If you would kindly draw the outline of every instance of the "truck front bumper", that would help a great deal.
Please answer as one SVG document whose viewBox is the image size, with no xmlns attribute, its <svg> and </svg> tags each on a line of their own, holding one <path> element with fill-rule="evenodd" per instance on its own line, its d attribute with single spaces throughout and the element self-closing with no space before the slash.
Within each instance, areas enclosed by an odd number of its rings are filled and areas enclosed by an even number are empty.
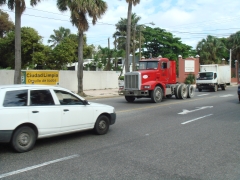
<svg viewBox="0 0 240 180">
<path fill-rule="evenodd" d="M 210 89 L 214 88 L 215 84 L 197 84 L 196 87 L 198 89 Z"/>
<path fill-rule="evenodd" d="M 146 97 L 150 95 L 149 90 L 119 90 L 118 93 L 119 95 L 128 96 L 137 96 L 142 97 L 145 96 L 143 97 L 147 96 Z"/>
</svg>

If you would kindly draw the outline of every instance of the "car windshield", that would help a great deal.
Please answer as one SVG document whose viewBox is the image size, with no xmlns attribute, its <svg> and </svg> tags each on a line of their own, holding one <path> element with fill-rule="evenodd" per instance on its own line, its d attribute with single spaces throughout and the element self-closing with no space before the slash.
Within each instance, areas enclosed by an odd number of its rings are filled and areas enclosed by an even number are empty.
<svg viewBox="0 0 240 180">
<path fill-rule="evenodd" d="M 213 79 L 213 72 L 202 72 L 204 73 L 199 73 L 199 75 L 198 79 L 202 80 L 203 79 L 207 80 L 205 79 L 209 80 Z"/>
<path fill-rule="evenodd" d="M 140 62 L 139 65 L 139 70 L 153 69 L 157 69 L 158 67 L 158 62 L 156 61 L 148 61 L 146 62 L 145 60 L 144 62 Z"/>
</svg>

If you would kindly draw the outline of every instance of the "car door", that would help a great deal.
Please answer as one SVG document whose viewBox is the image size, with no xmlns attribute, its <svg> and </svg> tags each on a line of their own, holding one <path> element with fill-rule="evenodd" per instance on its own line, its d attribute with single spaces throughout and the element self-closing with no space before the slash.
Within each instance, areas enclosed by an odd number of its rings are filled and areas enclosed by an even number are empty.
<svg viewBox="0 0 240 180">
<path fill-rule="evenodd" d="M 94 115 L 94 110 L 91 105 L 84 105 L 83 101 L 73 94 L 70 93 L 66 91 L 60 90 L 54 90 L 55 94 L 59 101 L 62 115 L 62 121 L 61 126 L 63 131 L 74 131 L 78 130 L 83 129 L 93 128 L 95 122 Z"/>
<path fill-rule="evenodd" d="M 62 115 L 60 107 L 57 104 L 56 106 L 52 96 L 51 91 L 47 89 L 41 90 L 36 90 L 38 89 L 34 90 L 30 90 L 29 93 L 30 97 L 29 106 L 29 121 L 34 123 L 37 127 L 39 132 L 39 137 L 51 136 L 57 134 L 61 131 L 61 123 Z"/>
</svg>

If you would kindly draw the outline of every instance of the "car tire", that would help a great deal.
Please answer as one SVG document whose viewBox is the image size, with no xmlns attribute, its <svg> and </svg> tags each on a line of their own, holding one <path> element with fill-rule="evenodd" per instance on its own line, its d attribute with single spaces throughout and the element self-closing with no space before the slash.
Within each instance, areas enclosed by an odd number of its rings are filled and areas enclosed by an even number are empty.
<svg viewBox="0 0 240 180">
<path fill-rule="evenodd" d="M 151 98 L 152 102 L 156 103 L 160 103 L 162 101 L 163 97 L 163 91 L 161 87 L 158 86 L 157 85 L 151 93 Z"/>
<path fill-rule="evenodd" d="M 99 116 L 95 124 L 94 129 L 95 133 L 99 135 L 102 135 L 107 133 L 109 129 L 109 127 L 110 121 L 108 117 L 104 115 L 100 115 L 102 116 Z"/>
<path fill-rule="evenodd" d="M 22 126 L 15 130 L 15 131 L 12 138 L 11 143 L 12 146 L 15 151 L 22 153 L 22 152 L 26 152 L 32 150 L 35 144 L 36 140 L 36 135 L 35 131 L 31 128 L 27 126 Z"/>
<path fill-rule="evenodd" d="M 129 102 L 134 102 L 135 101 L 135 97 L 133 96 L 125 96 L 126 101 Z"/>
</svg>

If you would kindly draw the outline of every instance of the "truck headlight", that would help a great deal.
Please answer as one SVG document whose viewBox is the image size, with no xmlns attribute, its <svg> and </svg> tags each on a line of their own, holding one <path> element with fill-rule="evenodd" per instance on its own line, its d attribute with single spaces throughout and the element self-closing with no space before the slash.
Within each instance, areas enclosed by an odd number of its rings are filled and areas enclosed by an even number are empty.
<svg viewBox="0 0 240 180">
<path fill-rule="evenodd" d="M 152 87 L 150 85 L 146 85 L 142 87 L 145 89 L 150 89 Z"/>
</svg>

